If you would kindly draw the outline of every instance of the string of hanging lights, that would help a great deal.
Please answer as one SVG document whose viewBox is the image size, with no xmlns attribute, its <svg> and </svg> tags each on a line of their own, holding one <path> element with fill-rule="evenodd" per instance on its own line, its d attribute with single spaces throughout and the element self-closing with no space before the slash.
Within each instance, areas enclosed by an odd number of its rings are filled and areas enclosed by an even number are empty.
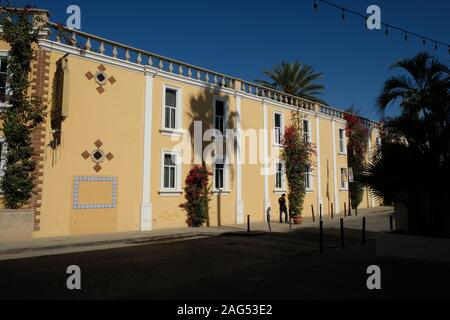
<svg viewBox="0 0 450 320">
<path fill-rule="evenodd" d="M 427 42 L 434 43 L 434 49 L 438 51 L 439 45 L 448 49 L 448 53 L 450 54 L 450 44 L 422 35 L 413 32 L 401 27 L 379 21 L 384 28 L 386 37 L 388 36 L 391 30 L 395 30 L 400 32 L 404 34 L 404 40 L 406 41 L 411 38 L 416 38 L 422 41 L 422 45 L 426 46 Z M 369 16 L 341 6 L 331 2 L 327 0 L 313 0 L 313 6 L 314 10 L 319 10 L 319 2 L 332 8 L 336 9 L 341 12 L 341 16 L 342 20 L 346 20 L 348 14 L 363 18 L 366 22 Z"/>
</svg>

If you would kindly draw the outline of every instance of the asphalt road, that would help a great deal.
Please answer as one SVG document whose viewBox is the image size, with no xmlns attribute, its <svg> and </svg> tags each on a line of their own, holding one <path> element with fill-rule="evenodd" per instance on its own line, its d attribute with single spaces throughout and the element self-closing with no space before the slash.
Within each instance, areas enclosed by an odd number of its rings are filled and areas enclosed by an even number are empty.
<svg viewBox="0 0 450 320">
<path fill-rule="evenodd" d="M 346 246 L 344 250 L 339 248 L 339 231 L 335 229 L 326 229 L 324 256 L 319 254 L 317 229 L 304 229 L 288 234 L 275 233 L 249 236 L 243 235 L 230 235 L 179 242 L 137 246 L 107 250 L 0 262 L 0 299 L 182 299 L 356 299 L 367 299 L 450 298 L 450 265 L 411 260 L 376 257 L 374 235 L 369 233 L 367 245 L 362 247 L 359 230 L 346 230 Z M 71 265 L 78 265 L 81 269 L 81 291 L 71 291 L 66 288 L 66 268 Z M 366 285 L 367 276 L 366 271 L 369 265 L 378 265 L 381 269 L 381 291 L 369 291 Z"/>
</svg>

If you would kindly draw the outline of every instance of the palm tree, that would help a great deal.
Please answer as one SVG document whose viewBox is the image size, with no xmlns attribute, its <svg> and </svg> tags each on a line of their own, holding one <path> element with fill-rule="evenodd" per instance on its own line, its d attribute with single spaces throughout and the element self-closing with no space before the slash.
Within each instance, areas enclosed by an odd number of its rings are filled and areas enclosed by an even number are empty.
<svg viewBox="0 0 450 320">
<path fill-rule="evenodd" d="M 380 149 L 370 162 L 361 178 L 361 182 L 365 183 L 376 195 L 404 205 L 408 212 L 408 228 L 410 233 L 450 237 L 450 189 L 445 186 L 450 175 L 450 80 L 448 67 L 425 53 L 420 53 L 414 57 L 398 61 L 391 66 L 391 70 L 395 69 L 403 72 L 386 80 L 377 102 L 377 108 L 382 112 L 398 101 L 401 112 L 399 116 L 387 119 L 383 128 L 383 142 Z"/>
<path fill-rule="evenodd" d="M 321 78 L 323 74 L 314 72 L 313 68 L 309 65 L 303 64 L 298 61 L 291 63 L 282 61 L 281 64 L 275 65 L 271 71 L 263 71 L 266 76 L 272 80 L 271 82 L 263 80 L 256 80 L 257 83 L 269 88 L 280 91 L 309 100 L 323 104 L 328 104 L 316 96 L 322 94 L 325 88 L 323 85 L 315 83 L 315 81 Z"/>
</svg>

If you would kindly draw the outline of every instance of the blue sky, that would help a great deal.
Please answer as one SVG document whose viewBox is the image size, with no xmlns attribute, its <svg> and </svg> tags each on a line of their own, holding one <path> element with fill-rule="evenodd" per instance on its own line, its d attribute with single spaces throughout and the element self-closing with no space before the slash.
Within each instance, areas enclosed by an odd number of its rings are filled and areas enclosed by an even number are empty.
<svg viewBox="0 0 450 320">
<path fill-rule="evenodd" d="M 389 66 L 396 60 L 403 57 L 411 57 L 424 49 L 448 64 L 450 55 L 447 48 L 441 47 L 435 52 L 433 43 L 429 43 L 424 47 L 420 40 L 411 38 L 405 42 L 403 34 L 392 30 L 386 38 L 384 31 L 370 31 L 365 28 L 363 19 L 347 15 L 346 21 L 341 21 L 341 12 L 319 3 L 319 10 L 313 11 L 313 0 L 244 1 L 232 0 L 224 2 L 206 0 L 176 1 L 146 1 L 130 0 L 126 1 L 86 0 L 16 0 L 17 4 L 30 4 L 52 11 L 52 21 L 65 23 L 67 18 L 66 7 L 72 4 L 80 5 L 82 13 L 82 30 L 159 54 L 251 81 L 262 77 L 262 70 L 270 68 L 283 60 L 293 61 L 297 59 L 314 67 L 316 71 L 324 73 L 322 83 L 327 87 L 323 97 L 330 105 L 343 109 L 353 104 L 363 115 L 372 119 L 379 119 L 380 115 L 376 112 L 375 101 L 385 79 L 390 75 Z M 450 42 L 450 1 L 444 0 L 370 0 L 330 0 L 344 7 L 363 13 L 369 5 L 374 4 L 381 6 L 383 22 L 400 26 L 417 33 L 445 42 Z"/>
</svg>

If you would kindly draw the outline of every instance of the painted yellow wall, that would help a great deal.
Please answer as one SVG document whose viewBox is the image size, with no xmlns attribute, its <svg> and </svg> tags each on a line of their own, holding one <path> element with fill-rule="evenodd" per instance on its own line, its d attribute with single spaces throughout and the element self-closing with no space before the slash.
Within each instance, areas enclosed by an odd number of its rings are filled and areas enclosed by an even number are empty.
<svg viewBox="0 0 450 320">
<path fill-rule="evenodd" d="M 34 235 L 38 237 L 79 234 L 138 230 L 140 221 L 140 205 L 142 177 L 143 116 L 144 96 L 144 78 L 142 74 L 105 64 L 107 74 L 118 81 L 113 84 L 107 83 L 104 94 L 99 94 L 96 89 L 98 85 L 93 79 L 88 80 L 85 75 L 89 70 L 94 74 L 101 63 L 73 55 L 69 56 L 70 81 L 69 116 L 62 124 L 62 145 L 54 150 L 49 145 L 53 137 L 50 117 L 47 117 L 45 162 L 44 167 L 44 182 L 42 200 L 41 230 Z M 117 177 L 117 209 L 73 209 L 74 176 Z M 104 168 L 97 174 L 93 169 L 95 163 L 89 159 L 85 160 L 81 155 L 85 150 L 91 153 L 96 148 L 94 144 L 99 139 L 104 144 L 101 148 L 107 153 L 111 152 L 114 157 L 111 161 L 106 160 L 100 165 Z M 50 84 L 52 84 L 57 60 L 63 55 L 58 52 L 51 52 Z"/>
</svg>

